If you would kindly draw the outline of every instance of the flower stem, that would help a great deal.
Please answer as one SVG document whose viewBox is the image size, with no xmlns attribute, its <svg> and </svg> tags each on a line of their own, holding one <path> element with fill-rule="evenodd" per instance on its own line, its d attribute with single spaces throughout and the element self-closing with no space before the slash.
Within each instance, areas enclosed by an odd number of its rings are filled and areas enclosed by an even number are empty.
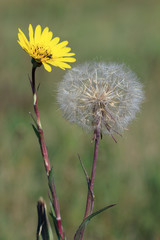
<svg viewBox="0 0 160 240">
<path fill-rule="evenodd" d="M 37 92 L 35 80 L 35 73 L 37 66 L 36 68 L 33 64 L 32 71 L 32 80 L 30 81 L 32 89 L 34 109 L 36 117 L 37 129 L 39 133 L 40 143 L 41 150 L 44 162 L 46 173 L 48 178 L 48 182 L 52 195 L 52 200 L 55 212 L 57 223 L 58 229 L 60 234 L 63 240 L 63 232 L 61 222 L 60 208 L 59 206 L 58 197 L 57 197 L 55 185 L 53 179 L 51 183 L 50 184 L 50 180 L 49 176 L 51 171 L 50 161 L 49 160 L 47 148 L 45 142 L 44 135 L 40 119 L 39 111 L 38 107 L 37 96 Z"/>
<path fill-rule="evenodd" d="M 99 140 L 100 136 L 100 132 L 98 127 L 95 129 L 94 136 L 95 143 L 94 148 L 94 153 L 92 169 L 90 182 L 88 188 L 88 192 L 86 206 L 84 217 L 84 219 L 86 218 L 92 213 L 94 204 L 94 197 L 93 190 L 95 177 L 96 167 L 98 155 Z M 83 229 L 81 233 L 81 238 L 79 239 L 83 240 L 83 236 L 84 232 L 85 229 Z"/>
</svg>

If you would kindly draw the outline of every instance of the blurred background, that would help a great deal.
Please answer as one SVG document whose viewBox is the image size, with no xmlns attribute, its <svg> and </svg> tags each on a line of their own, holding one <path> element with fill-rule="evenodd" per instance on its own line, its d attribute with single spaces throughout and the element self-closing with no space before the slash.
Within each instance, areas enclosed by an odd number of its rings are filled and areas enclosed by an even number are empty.
<svg viewBox="0 0 160 240">
<path fill-rule="evenodd" d="M 68 40 L 72 51 L 76 53 L 77 62 L 71 66 L 91 60 L 110 62 L 124 63 L 136 73 L 144 85 L 145 99 L 141 111 L 134 122 L 130 124 L 129 130 L 124 133 L 122 138 L 118 137 L 118 144 L 115 144 L 111 137 L 105 135 L 100 143 L 99 156 L 94 191 L 96 197 L 94 211 L 113 203 L 118 203 L 117 206 L 103 213 L 89 223 L 84 239 L 91 240 L 160 240 L 160 159 L 159 155 L 160 143 L 160 113 L 159 109 L 160 93 L 160 2 L 155 0 L 123 0 L 119 1 L 105 0 L 49 0 L 45 1 L 39 0 L 8 0 L 4 1 L 0 0 L 0 136 L 0 240 L 22 240 L 35 239 L 37 220 L 36 204 L 39 197 L 43 196 L 49 208 L 47 181 L 37 139 L 31 126 L 32 120 L 28 112 L 33 112 L 31 91 L 28 79 L 31 69 L 30 57 L 21 48 L 17 42 L 18 27 L 28 36 L 28 26 L 30 22 L 35 27 L 38 23 L 43 27 L 48 26 L 55 36 L 59 36 L 63 40 Z M 67 122 L 63 119 L 56 100 L 56 95 L 58 83 L 63 77 L 66 71 L 56 68 L 49 74 L 42 66 L 37 72 L 36 78 L 40 83 L 39 98 L 40 114 L 51 162 L 54 167 L 55 181 L 59 198 L 63 223 L 68 239 L 72 239 L 75 232 L 83 217 L 86 199 L 87 189 L 86 181 L 77 156 L 78 152 L 88 172 L 90 173 L 93 153 L 93 146 L 91 142 L 92 134 L 88 134 L 78 127 Z"/>
</svg>

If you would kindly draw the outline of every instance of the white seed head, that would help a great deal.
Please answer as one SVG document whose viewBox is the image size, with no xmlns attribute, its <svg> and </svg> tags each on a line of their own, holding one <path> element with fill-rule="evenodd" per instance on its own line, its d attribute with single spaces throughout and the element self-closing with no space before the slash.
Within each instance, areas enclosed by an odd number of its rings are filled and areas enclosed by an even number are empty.
<svg viewBox="0 0 160 240">
<path fill-rule="evenodd" d="M 58 102 L 65 118 L 72 123 L 76 123 L 84 128 L 92 131 L 99 126 L 101 133 L 107 133 L 112 135 L 114 132 L 119 133 L 125 129 L 131 120 L 135 118 L 136 113 L 139 111 L 139 107 L 144 97 L 142 85 L 138 80 L 135 74 L 123 64 L 110 63 L 108 64 L 101 62 L 93 62 L 91 63 L 86 63 L 73 68 L 66 73 L 62 82 L 60 83 L 58 91 Z"/>
</svg>

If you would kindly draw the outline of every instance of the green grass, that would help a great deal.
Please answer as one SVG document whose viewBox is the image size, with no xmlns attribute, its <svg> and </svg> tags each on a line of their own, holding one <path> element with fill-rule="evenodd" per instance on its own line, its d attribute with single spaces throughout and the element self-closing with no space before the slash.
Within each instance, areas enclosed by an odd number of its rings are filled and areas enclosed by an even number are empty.
<svg viewBox="0 0 160 240">
<path fill-rule="evenodd" d="M 160 17 L 160 1 L 131 1 L 87 0 L 75 1 L 71 0 L 41 1 L 17 1 L 6 0 L 0 4 L 0 25 L 1 29 L 0 44 L 1 57 L 0 62 L 0 170 L 0 240 L 22 240 L 35 239 L 37 219 L 36 204 L 40 196 L 44 197 L 49 209 L 47 182 L 37 140 L 31 126 L 31 119 L 28 112 L 33 111 L 31 90 L 29 84 L 28 75 L 31 71 L 30 59 L 17 43 L 18 26 L 28 35 L 28 24 L 47 26 L 54 32 L 55 36 L 60 36 L 61 40 L 68 40 L 72 50 L 76 55 L 78 64 L 88 60 L 113 61 L 126 63 L 137 74 L 144 85 L 145 93 L 145 99 L 141 112 L 123 135 L 123 138 L 118 138 L 118 145 L 108 136 L 104 136 L 100 144 L 99 156 L 94 189 L 95 197 L 95 210 L 113 203 L 118 203 L 117 206 L 100 215 L 89 223 L 85 236 L 87 240 L 100 240 L 104 239 L 111 240 L 156 240 L 160 239 L 159 221 L 160 217 L 160 166 L 159 156 L 160 136 L 160 115 L 159 106 L 160 96 L 159 92 L 160 86 L 160 33 L 159 29 Z M 65 72 L 56 68 L 50 74 L 40 67 L 37 72 L 37 79 L 41 84 L 39 94 L 40 113 L 51 162 L 54 166 L 56 185 L 60 203 L 63 222 L 68 238 L 73 239 L 74 232 L 83 218 L 87 189 L 86 182 L 76 154 L 79 153 L 88 171 L 90 171 L 93 152 L 93 145 L 90 144 L 92 136 L 75 125 L 71 125 L 62 118 L 56 99 L 57 84 L 62 78 Z"/>
</svg>

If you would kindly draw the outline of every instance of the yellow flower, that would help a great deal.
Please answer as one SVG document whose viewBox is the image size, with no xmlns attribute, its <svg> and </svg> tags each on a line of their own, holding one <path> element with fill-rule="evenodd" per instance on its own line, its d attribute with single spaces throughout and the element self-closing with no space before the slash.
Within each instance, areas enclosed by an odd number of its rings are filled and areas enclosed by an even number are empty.
<svg viewBox="0 0 160 240">
<path fill-rule="evenodd" d="M 52 39 L 53 34 L 49 29 L 47 26 L 41 33 L 41 27 L 40 25 L 36 25 L 34 37 L 33 34 L 33 28 L 31 24 L 29 26 L 29 41 L 21 30 L 22 29 L 19 29 L 18 38 L 19 38 L 18 42 L 23 49 L 32 57 L 32 59 L 41 65 L 42 64 L 47 71 L 50 72 L 52 71 L 51 65 L 58 67 L 59 67 L 64 70 L 66 69 L 64 68 L 71 68 L 71 66 L 66 62 L 74 62 L 77 60 L 71 56 L 75 55 L 74 53 L 70 53 L 71 49 L 72 48 L 66 47 L 69 41 L 64 41 L 60 43 L 59 44 L 60 38 L 56 37 Z"/>
</svg>

